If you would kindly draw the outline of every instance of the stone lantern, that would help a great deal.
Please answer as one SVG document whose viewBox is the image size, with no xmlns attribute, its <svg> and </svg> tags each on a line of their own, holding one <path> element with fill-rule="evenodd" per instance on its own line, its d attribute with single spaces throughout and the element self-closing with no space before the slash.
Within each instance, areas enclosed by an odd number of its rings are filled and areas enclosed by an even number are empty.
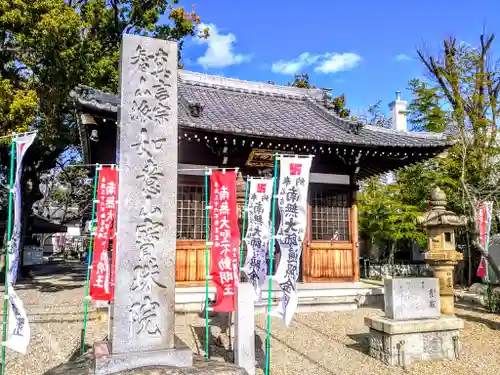
<svg viewBox="0 0 500 375">
<path fill-rule="evenodd" d="M 465 217 L 456 215 L 454 212 L 446 210 L 446 195 L 438 186 L 431 192 L 431 210 L 426 213 L 417 219 L 419 223 L 428 230 L 428 247 L 425 253 L 425 260 L 434 269 L 435 277 L 439 279 L 440 289 L 440 299 L 441 313 L 444 315 L 454 315 L 454 310 L 453 271 L 458 261 L 463 259 L 463 255 L 456 251 L 455 232 L 455 228 L 465 225 L 467 221 Z"/>
</svg>

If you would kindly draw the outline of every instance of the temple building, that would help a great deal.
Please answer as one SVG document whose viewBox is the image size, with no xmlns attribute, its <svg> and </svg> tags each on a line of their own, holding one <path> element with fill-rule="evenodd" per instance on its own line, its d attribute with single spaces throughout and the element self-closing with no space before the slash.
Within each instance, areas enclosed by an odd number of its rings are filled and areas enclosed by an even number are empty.
<svg viewBox="0 0 500 375">
<path fill-rule="evenodd" d="M 441 135 L 407 131 L 405 105 L 398 94 L 391 106 L 393 125 L 392 129 L 379 127 L 336 117 L 331 108 L 327 90 L 298 88 L 226 78 L 180 70 L 178 78 L 178 97 L 179 155 L 178 176 L 176 281 L 178 286 L 201 284 L 205 278 L 205 236 L 203 167 L 239 167 L 239 182 L 238 187 L 240 214 L 244 199 L 244 177 L 249 176 L 266 176 L 272 174 L 273 153 L 313 154 L 308 203 L 308 223 L 301 261 L 301 281 L 305 283 L 324 282 L 359 281 L 359 266 L 356 194 L 360 180 L 431 158 L 453 144 Z M 119 97 L 88 87 L 79 86 L 74 90 L 73 96 L 78 113 L 82 149 L 86 163 L 114 164 L 119 162 L 118 122 Z"/>
</svg>

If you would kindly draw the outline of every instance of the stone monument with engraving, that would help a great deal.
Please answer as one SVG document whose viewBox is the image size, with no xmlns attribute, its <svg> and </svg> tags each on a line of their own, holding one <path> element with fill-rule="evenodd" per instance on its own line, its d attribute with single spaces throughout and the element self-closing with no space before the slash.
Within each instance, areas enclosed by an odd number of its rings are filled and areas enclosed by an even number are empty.
<svg viewBox="0 0 500 375">
<path fill-rule="evenodd" d="M 98 344 L 94 347 L 96 375 L 111 374 L 135 368 L 150 366 L 165 366 L 188 367 L 192 365 L 192 352 L 176 338 L 174 330 L 175 308 L 176 203 L 177 185 L 178 130 L 177 121 L 177 43 L 131 35 L 124 35 L 121 49 L 119 132 L 120 169 L 117 235 L 115 298 L 111 311 L 111 333 L 109 342 Z"/>
<path fill-rule="evenodd" d="M 440 312 L 439 281 L 435 278 L 397 278 L 393 279 L 386 279 L 384 287 L 385 291 L 384 299 L 386 316 L 380 317 L 365 317 L 365 323 L 369 328 L 369 355 L 389 365 L 405 367 L 416 361 L 422 361 L 459 358 L 459 330 L 464 327 L 462 320 L 452 316 L 442 316 Z"/>
<path fill-rule="evenodd" d="M 404 320 L 440 317 L 440 309 L 439 288 L 435 278 L 397 278 L 395 279 L 386 279 L 384 284 L 385 290 L 384 296 L 385 312 L 388 318 L 396 320 Z"/>
</svg>

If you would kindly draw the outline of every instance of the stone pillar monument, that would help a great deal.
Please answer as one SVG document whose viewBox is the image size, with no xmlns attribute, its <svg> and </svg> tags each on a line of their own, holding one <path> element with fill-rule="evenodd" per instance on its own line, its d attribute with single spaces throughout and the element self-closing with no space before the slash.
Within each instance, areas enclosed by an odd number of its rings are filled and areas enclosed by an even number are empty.
<svg viewBox="0 0 500 375">
<path fill-rule="evenodd" d="M 440 300 L 441 312 L 444 315 L 454 315 L 454 294 L 453 271 L 458 261 L 463 259 L 463 255 L 455 250 L 455 228 L 466 224 L 466 218 L 446 210 L 446 194 L 437 186 L 431 194 L 431 210 L 418 218 L 418 222 L 428 230 L 428 248 L 425 254 L 425 259 L 435 271 L 435 277 L 439 279 Z"/>
<path fill-rule="evenodd" d="M 125 34 L 122 42 L 120 76 L 119 144 L 120 164 L 116 265 L 116 280 L 114 302 L 111 313 L 111 333 L 109 342 L 94 346 L 96 375 L 111 374 L 145 366 L 168 366 L 187 367 L 192 366 L 192 352 L 175 338 L 175 279 L 177 176 L 178 155 L 177 98 L 177 45 L 173 42 Z"/>
</svg>

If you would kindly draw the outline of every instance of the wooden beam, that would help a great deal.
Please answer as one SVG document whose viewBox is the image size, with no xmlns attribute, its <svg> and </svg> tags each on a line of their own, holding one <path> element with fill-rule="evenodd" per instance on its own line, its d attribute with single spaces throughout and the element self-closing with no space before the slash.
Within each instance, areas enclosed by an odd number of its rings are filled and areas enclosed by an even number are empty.
<svg viewBox="0 0 500 375">
<path fill-rule="evenodd" d="M 350 176 L 348 175 L 335 174 L 321 173 L 311 173 L 310 176 L 310 183 L 328 184 L 349 185 L 350 181 Z"/>
</svg>

